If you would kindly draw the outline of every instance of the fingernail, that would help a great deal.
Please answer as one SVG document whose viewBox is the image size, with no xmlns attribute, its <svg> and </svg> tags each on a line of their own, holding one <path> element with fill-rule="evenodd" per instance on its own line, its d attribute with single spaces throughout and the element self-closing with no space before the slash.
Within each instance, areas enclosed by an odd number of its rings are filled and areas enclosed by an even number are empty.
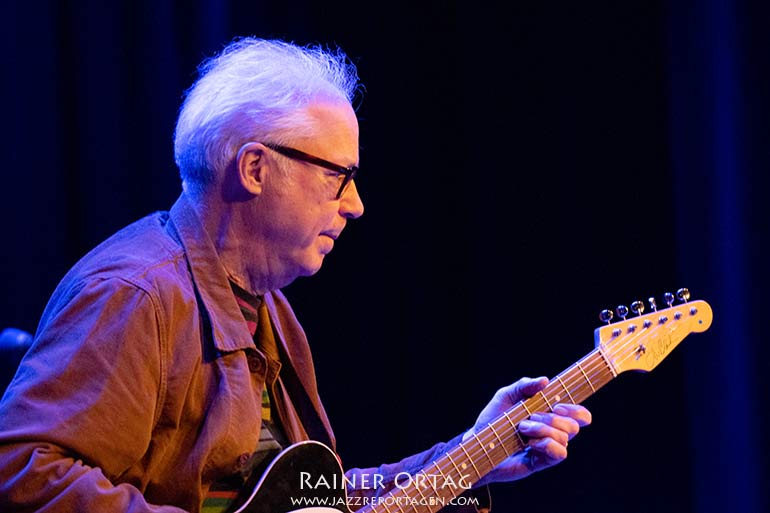
<svg viewBox="0 0 770 513">
<path fill-rule="evenodd" d="M 553 412 L 559 415 L 566 415 L 568 414 L 568 410 L 564 405 L 558 404 L 553 408 Z"/>
<path fill-rule="evenodd" d="M 534 426 L 534 422 L 533 422 L 529 420 L 522 420 L 519 424 L 519 428 L 522 429 L 526 429 L 524 430 L 530 429 Z"/>
</svg>

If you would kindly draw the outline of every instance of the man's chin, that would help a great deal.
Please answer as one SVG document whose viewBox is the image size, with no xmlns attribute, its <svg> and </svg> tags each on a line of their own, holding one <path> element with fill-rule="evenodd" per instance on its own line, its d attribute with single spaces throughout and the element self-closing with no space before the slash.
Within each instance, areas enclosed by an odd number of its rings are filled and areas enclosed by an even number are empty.
<svg viewBox="0 0 770 513">
<path fill-rule="evenodd" d="M 301 276 L 311 276 L 317 273 L 321 269 L 325 255 L 321 252 L 318 259 L 313 264 L 305 266 L 302 269 Z"/>
</svg>

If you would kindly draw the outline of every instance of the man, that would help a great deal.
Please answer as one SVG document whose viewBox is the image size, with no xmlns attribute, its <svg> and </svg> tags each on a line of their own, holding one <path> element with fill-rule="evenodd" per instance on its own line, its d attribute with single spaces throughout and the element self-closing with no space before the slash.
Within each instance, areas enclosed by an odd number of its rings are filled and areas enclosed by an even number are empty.
<svg viewBox="0 0 770 513">
<path fill-rule="evenodd" d="M 316 273 L 347 224 L 365 211 L 355 183 L 358 161 L 358 124 L 351 102 L 359 86 L 355 69 L 342 52 L 248 37 L 235 42 L 201 68 L 201 77 L 187 93 L 177 124 L 174 147 L 184 191 L 169 212 L 156 213 L 130 225 L 91 251 L 67 273 L 49 301 L 30 349 L 0 404 L 0 506 L 3 511 L 151 512 L 210 511 L 233 498 L 234 491 L 261 472 L 281 448 L 305 440 L 317 440 L 334 449 L 335 439 L 317 392 L 312 359 L 305 335 L 280 289 L 299 277 Z M 536 413 L 518 425 L 518 436 L 529 448 L 511 456 L 475 484 L 517 479 L 564 460 L 569 439 L 592 420 L 584 407 L 562 403 L 550 413 Z M 497 393 L 469 432 L 400 462 L 373 469 L 349 470 L 350 496 L 380 497 L 397 486 L 397 476 L 412 475 L 462 441 L 470 439 L 516 402 L 541 390 L 548 380 L 523 379 Z M 378 486 L 360 485 L 368 474 Z"/>
</svg>

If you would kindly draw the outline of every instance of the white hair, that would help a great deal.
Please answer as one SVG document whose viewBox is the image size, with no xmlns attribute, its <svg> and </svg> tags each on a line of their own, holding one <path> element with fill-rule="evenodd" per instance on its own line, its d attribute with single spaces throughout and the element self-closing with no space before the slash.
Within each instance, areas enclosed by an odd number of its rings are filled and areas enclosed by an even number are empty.
<svg viewBox="0 0 770 513">
<path fill-rule="evenodd" d="M 221 53 L 203 62 L 199 68 L 199 78 L 187 91 L 178 117 L 174 139 L 175 160 L 185 187 L 201 192 L 217 180 L 217 175 L 228 166 L 244 143 L 254 140 L 282 143 L 290 135 L 308 135 L 302 132 L 310 129 L 309 121 L 303 116 L 302 109 L 313 102 L 322 99 L 352 103 L 361 87 L 355 66 L 339 48 L 330 49 L 315 45 L 302 46 L 279 40 L 269 40 L 250 37 L 238 39 L 227 45 Z"/>
</svg>

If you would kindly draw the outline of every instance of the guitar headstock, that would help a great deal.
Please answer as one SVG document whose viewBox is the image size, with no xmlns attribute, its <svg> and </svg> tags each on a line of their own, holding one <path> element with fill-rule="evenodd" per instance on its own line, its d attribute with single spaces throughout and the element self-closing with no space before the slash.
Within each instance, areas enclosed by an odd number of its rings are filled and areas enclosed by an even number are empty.
<svg viewBox="0 0 770 513">
<path fill-rule="evenodd" d="M 652 311 L 644 314 L 645 306 L 642 301 L 633 301 L 630 309 L 622 305 L 617 307 L 615 311 L 620 320 L 612 323 L 613 313 L 607 309 L 601 312 L 600 319 L 608 324 L 595 330 L 595 342 L 609 360 L 618 374 L 628 370 L 650 371 L 660 363 L 688 334 L 706 331 L 712 323 L 713 314 L 710 305 L 703 300 L 689 301 L 690 295 L 688 289 L 679 289 L 676 294 L 666 293 L 663 298 L 667 305 L 666 309 L 658 309 L 654 297 L 647 300 Z M 679 304 L 673 304 L 678 300 Z"/>
</svg>

